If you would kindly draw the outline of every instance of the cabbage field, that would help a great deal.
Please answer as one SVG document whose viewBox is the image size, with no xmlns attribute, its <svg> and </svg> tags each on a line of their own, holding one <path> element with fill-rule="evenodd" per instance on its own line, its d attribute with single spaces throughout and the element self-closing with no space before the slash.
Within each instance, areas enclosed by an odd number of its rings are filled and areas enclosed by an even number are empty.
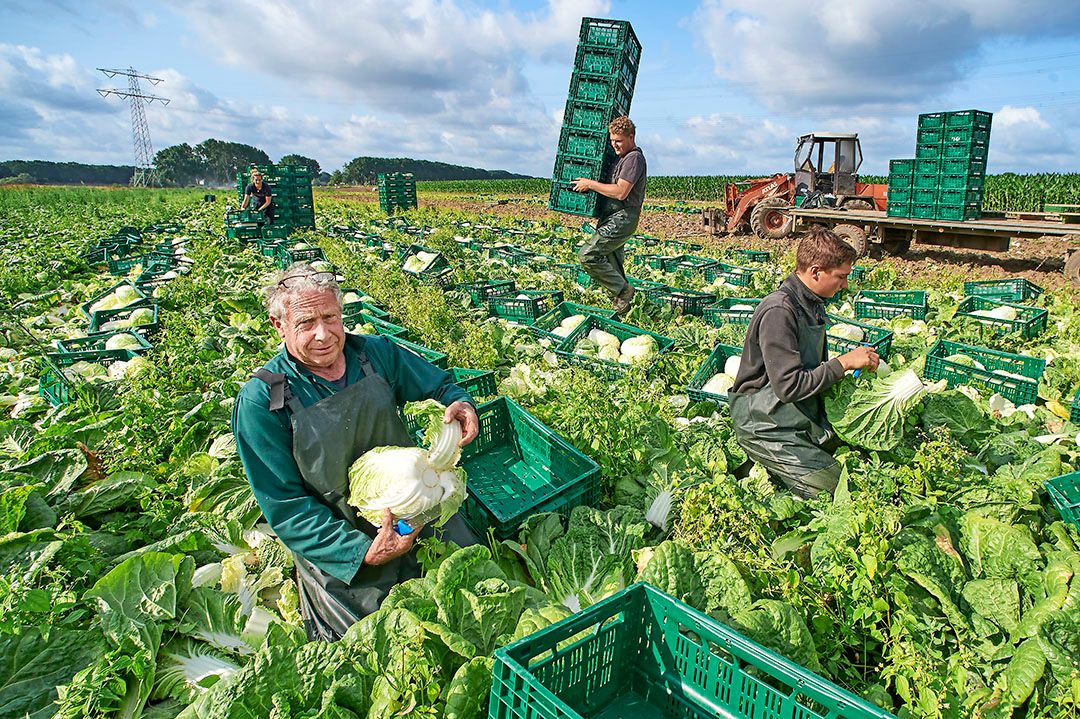
<svg viewBox="0 0 1080 719">
<path fill-rule="evenodd" d="M 301 625 L 291 555 L 263 522 L 238 459 L 228 424 L 237 390 L 280 346 L 258 298 L 275 265 L 256 244 L 224 237 L 224 202 L 203 203 L 203 192 L 26 188 L 0 190 L 0 657 L 0 716 L 8 718 L 486 717 L 494 651 L 640 580 L 649 582 L 779 654 L 900 717 L 936 719 L 1074 717 L 1080 709 L 1080 533 L 1061 516 L 1044 484 L 1080 464 L 1080 303 L 1074 288 L 1013 282 L 1014 301 L 1002 305 L 946 264 L 917 273 L 901 259 L 863 260 L 849 290 L 829 306 L 833 352 L 870 342 L 887 354 L 888 371 L 844 379 L 826 398 L 844 472 L 835 496 L 802 501 L 774 486 L 759 466 L 735 473 L 745 463 L 723 400 L 754 305 L 793 269 L 791 245 L 776 245 L 767 259 L 749 252 L 744 239 L 636 238 L 626 261 L 640 289 L 622 330 L 587 309 L 571 308 L 539 331 L 501 319 L 472 295 L 495 280 L 514 281 L 510 294 L 557 290 L 567 302 L 610 308 L 602 291 L 579 284 L 574 248 L 583 236 L 575 225 L 477 215 L 427 204 L 392 223 L 372 205 L 316 194 L 317 228 L 289 239 L 319 248 L 357 297 L 381 312 L 350 325 L 363 332 L 407 331 L 409 341 L 446 355 L 447 367 L 495 371 L 495 395 L 510 398 L 598 464 L 602 475 L 597 506 L 529 517 L 514 536 L 463 549 L 429 540 L 420 549 L 425 576 L 398 586 L 382 607 L 334 644 L 308 643 Z M 44 355 L 85 336 L 93 303 L 110 316 L 112 350 L 134 357 L 61 367 L 73 401 L 54 407 L 38 393 Z M 173 269 L 139 286 L 152 304 L 116 284 L 146 276 L 142 265 L 111 271 L 87 252 L 125 227 L 139 228 L 144 244 L 170 256 Z"/>
</svg>

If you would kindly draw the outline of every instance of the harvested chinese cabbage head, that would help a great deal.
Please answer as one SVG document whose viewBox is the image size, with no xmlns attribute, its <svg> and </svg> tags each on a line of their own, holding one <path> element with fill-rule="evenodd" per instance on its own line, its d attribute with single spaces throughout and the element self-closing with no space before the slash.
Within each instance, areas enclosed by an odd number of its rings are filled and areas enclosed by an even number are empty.
<svg viewBox="0 0 1080 719">
<path fill-rule="evenodd" d="M 383 510 L 389 508 L 397 518 L 410 520 L 415 524 L 433 522 L 440 527 L 457 512 L 466 497 L 465 470 L 455 466 L 460 456 L 461 427 L 458 422 L 443 423 L 444 407 L 433 399 L 407 405 L 406 413 L 416 418 L 425 429 L 425 438 L 429 445 L 428 449 L 417 447 L 376 447 L 358 458 L 349 469 L 349 503 L 357 508 L 360 515 L 377 526 L 381 524 Z"/>
<path fill-rule="evenodd" d="M 705 384 L 702 388 L 703 392 L 716 395 L 726 395 L 729 389 L 734 385 L 735 381 L 734 377 L 725 373 L 716 373 Z"/>
<path fill-rule="evenodd" d="M 119 333 L 108 338 L 104 347 L 108 350 L 126 349 L 133 350 L 140 350 L 143 346 L 136 337 L 129 333 Z"/>
<path fill-rule="evenodd" d="M 839 437 L 849 444 L 869 450 L 884 451 L 895 449 L 903 439 L 905 417 L 926 392 L 927 388 L 913 370 L 892 371 L 887 377 L 877 377 L 872 373 L 865 373 L 861 378 L 848 377 L 836 385 L 826 397 L 826 408 L 829 421 Z"/>
<path fill-rule="evenodd" d="M 864 330 L 857 326 L 844 323 L 836 323 L 828 329 L 828 334 L 840 338 L 858 342 L 863 342 L 865 334 Z"/>
<path fill-rule="evenodd" d="M 90 308 L 91 313 L 101 310 L 123 308 L 143 298 L 142 296 L 134 286 L 129 284 L 121 284 L 111 293 L 102 298 L 93 304 Z"/>
<path fill-rule="evenodd" d="M 627 364 L 636 364 L 648 362 L 658 354 L 659 348 L 656 339 L 650 335 L 640 335 L 623 341 L 620 348 L 620 361 Z"/>
</svg>

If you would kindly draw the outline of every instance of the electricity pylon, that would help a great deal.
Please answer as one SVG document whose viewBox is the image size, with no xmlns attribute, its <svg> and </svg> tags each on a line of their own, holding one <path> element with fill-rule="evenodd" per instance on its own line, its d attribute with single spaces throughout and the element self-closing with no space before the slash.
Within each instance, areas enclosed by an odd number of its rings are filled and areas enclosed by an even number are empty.
<svg viewBox="0 0 1080 719">
<path fill-rule="evenodd" d="M 168 98 L 145 94 L 140 89 L 139 80 L 143 79 L 156 86 L 165 80 L 142 74 L 130 67 L 126 69 L 112 69 L 96 68 L 108 77 L 124 76 L 128 78 L 128 87 L 126 91 L 118 89 L 97 89 L 103 98 L 111 95 L 130 100 L 132 132 L 135 158 L 135 171 L 131 179 L 131 186 L 143 187 L 157 183 L 158 179 L 153 165 L 154 155 L 149 129 L 143 105 L 140 101 L 144 101 L 149 104 L 156 100 L 166 105 L 170 102 Z"/>
</svg>

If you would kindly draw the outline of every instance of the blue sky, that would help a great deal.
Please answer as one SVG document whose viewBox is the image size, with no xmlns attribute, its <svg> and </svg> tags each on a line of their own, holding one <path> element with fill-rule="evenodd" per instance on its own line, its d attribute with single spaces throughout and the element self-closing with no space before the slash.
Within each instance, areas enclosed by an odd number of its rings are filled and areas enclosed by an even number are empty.
<svg viewBox="0 0 1080 719">
<path fill-rule="evenodd" d="M 790 170 L 795 137 L 814 130 L 857 131 L 863 139 L 864 172 L 883 173 L 890 158 L 912 156 L 917 113 L 976 108 L 995 113 L 989 160 L 990 172 L 1080 171 L 1080 2 L 975 0 L 893 2 L 709 0 L 664 3 L 633 0 L 501 0 L 358 0 L 334 3 L 311 0 L 183 0 L 177 3 L 75 0 L 5 0 L 5 21 L 0 29 L 0 157 L 124 164 L 132 162 L 129 111 L 124 102 L 99 97 L 95 88 L 118 86 L 94 68 L 133 66 L 166 81 L 150 91 L 172 98 L 169 106 L 149 105 L 147 111 L 155 148 L 213 138 L 256 144 L 275 158 L 294 152 L 314 157 L 330 171 L 359 155 L 413 157 L 543 176 L 550 173 L 582 14 L 630 20 L 645 49 L 631 113 L 653 174 L 745 174 Z"/>
</svg>

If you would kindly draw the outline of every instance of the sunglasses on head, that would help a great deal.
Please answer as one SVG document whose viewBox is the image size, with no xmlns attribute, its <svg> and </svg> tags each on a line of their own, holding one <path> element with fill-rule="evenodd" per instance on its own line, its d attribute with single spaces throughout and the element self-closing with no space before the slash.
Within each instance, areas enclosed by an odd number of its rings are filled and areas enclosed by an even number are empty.
<svg viewBox="0 0 1080 719">
<path fill-rule="evenodd" d="M 318 283 L 327 281 L 336 278 L 335 272 L 315 272 L 313 273 L 308 273 L 288 276 L 281 279 L 277 284 L 281 287 L 290 288 L 298 284 L 302 280 L 309 280 Z"/>
</svg>

